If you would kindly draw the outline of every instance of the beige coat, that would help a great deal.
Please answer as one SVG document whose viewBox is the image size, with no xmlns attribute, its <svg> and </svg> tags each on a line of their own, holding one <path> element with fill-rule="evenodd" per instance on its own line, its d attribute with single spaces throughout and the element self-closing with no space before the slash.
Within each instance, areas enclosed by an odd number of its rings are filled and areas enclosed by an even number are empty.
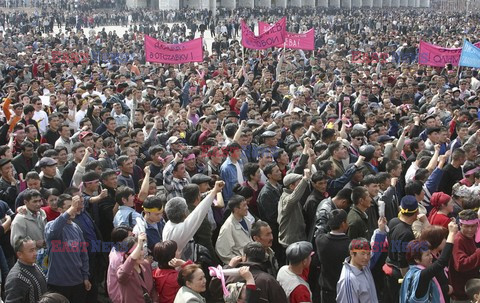
<svg viewBox="0 0 480 303">
<path fill-rule="evenodd" d="M 199 294 L 196 292 L 185 286 L 184 286 L 179 289 L 175 298 L 174 303 L 204 303 L 206 302 L 204 298 Z"/>
<path fill-rule="evenodd" d="M 34 241 L 40 240 L 44 240 L 44 233 L 46 222 L 46 215 L 45 210 L 41 209 L 38 213 L 36 218 L 34 218 L 31 212 L 27 210 L 27 212 L 25 215 L 17 214 L 14 219 L 11 226 L 11 234 L 10 238 L 11 244 L 13 247 L 15 242 L 19 237 L 29 236 Z"/>
<path fill-rule="evenodd" d="M 244 219 L 248 227 L 248 231 L 245 231 L 239 221 L 236 220 L 232 213 L 222 226 L 216 243 L 216 250 L 220 258 L 224 264 L 228 264 L 231 259 L 236 256 L 241 256 L 243 253 L 243 247 L 252 241 L 250 236 L 251 224 L 248 220 Z"/>
</svg>

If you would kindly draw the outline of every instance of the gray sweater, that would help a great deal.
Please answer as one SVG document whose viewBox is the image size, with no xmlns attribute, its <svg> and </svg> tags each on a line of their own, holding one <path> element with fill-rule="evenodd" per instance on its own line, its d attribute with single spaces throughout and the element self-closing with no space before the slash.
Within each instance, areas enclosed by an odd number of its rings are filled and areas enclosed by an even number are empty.
<svg viewBox="0 0 480 303">
<path fill-rule="evenodd" d="M 285 247 L 293 243 L 306 240 L 306 227 L 302 211 L 302 206 L 300 202 L 303 195 L 308 186 L 309 181 L 303 178 L 293 191 L 285 188 L 280 198 L 278 205 L 278 216 L 277 220 L 279 224 L 279 243 Z"/>
</svg>

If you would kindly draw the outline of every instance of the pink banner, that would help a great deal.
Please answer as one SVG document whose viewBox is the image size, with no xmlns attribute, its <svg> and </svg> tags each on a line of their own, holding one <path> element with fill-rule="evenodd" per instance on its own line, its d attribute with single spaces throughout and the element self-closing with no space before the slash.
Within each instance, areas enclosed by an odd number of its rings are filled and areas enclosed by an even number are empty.
<svg viewBox="0 0 480 303">
<path fill-rule="evenodd" d="M 145 34 L 145 53 L 146 61 L 150 62 L 161 63 L 176 64 L 192 62 L 203 62 L 203 57 L 202 38 L 198 38 L 187 42 L 176 44 L 168 44 L 153 38 Z"/>
<path fill-rule="evenodd" d="M 446 48 L 435 45 L 422 41 L 420 41 L 419 48 L 419 52 L 418 63 L 425 65 L 441 67 L 445 67 L 446 64 L 450 63 L 454 66 L 458 66 L 462 48 Z M 478 42 L 473 45 L 480 47 L 480 42 Z"/>
<path fill-rule="evenodd" d="M 260 50 L 275 47 L 276 45 L 283 44 L 285 40 L 286 36 L 286 17 L 284 17 L 269 28 L 263 33 L 258 36 L 255 36 L 243 19 L 241 23 L 242 35 L 242 45 L 247 48 Z"/>
<path fill-rule="evenodd" d="M 285 40 L 285 47 L 290 49 L 315 50 L 314 39 L 314 30 L 313 28 L 305 32 L 300 34 L 287 32 Z M 258 22 L 259 29 L 259 33 L 262 34 L 272 25 L 261 21 Z M 275 47 L 284 47 L 283 43 L 280 44 Z"/>
</svg>

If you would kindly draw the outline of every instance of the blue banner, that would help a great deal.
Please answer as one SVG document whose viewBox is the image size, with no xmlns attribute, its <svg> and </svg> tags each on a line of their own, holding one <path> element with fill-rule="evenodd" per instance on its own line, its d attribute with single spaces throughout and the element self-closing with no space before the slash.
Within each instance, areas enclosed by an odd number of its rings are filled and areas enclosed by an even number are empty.
<svg viewBox="0 0 480 303">
<path fill-rule="evenodd" d="M 477 47 L 471 43 L 466 40 L 464 40 L 464 44 L 463 45 L 459 62 L 459 66 L 465 66 L 469 67 L 480 68 L 480 48 Z"/>
</svg>

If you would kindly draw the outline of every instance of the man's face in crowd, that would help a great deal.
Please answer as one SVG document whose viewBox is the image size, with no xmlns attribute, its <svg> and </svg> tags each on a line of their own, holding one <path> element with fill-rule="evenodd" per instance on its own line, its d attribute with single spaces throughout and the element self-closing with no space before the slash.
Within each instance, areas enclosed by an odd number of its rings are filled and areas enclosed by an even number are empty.
<svg viewBox="0 0 480 303">
<path fill-rule="evenodd" d="M 46 166 L 42 168 L 42 170 L 44 174 L 44 176 L 51 178 L 53 178 L 56 174 L 56 165 L 49 165 L 51 166 Z"/>
<path fill-rule="evenodd" d="M 102 180 L 102 182 L 106 187 L 114 189 L 117 188 L 117 178 L 116 174 L 111 174 L 113 175 L 109 175 L 106 179 Z"/>
<path fill-rule="evenodd" d="M 256 236 L 254 236 L 254 240 L 262 245 L 262 247 L 266 249 L 271 247 L 273 242 L 273 237 L 272 228 L 271 230 L 270 226 L 262 226 L 260 229 L 260 233 L 258 237 Z"/>
<path fill-rule="evenodd" d="M 37 253 L 36 242 L 32 240 L 23 243 L 22 248 L 17 254 L 18 259 L 22 261 L 23 263 L 32 265 L 36 263 Z"/>
<path fill-rule="evenodd" d="M 132 159 L 129 159 L 125 161 L 121 167 L 121 171 L 126 174 L 130 174 L 129 175 L 133 174 L 133 163 Z"/>
<path fill-rule="evenodd" d="M 371 198 L 375 198 L 378 194 L 379 190 L 379 184 L 377 183 L 371 183 L 371 184 L 364 186 L 366 187 L 369 194 Z"/>
<path fill-rule="evenodd" d="M 30 147 L 27 147 L 23 152 L 24 157 L 29 158 L 27 159 L 31 159 L 32 158 L 34 153 L 34 149 Z"/>
<path fill-rule="evenodd" d="M 478 226 L 478 222 L 477 224 L 460 224 L 460 230 L 463 235 L 468 238 L 474 238 L 476 234 Z"/>
<path fill-rule="evenodd" d="M 25 200 L 25 205 L 27 208 L 29 210 L 34 213 L 37 213 L 40 209 L 42 205 L 42 200 L 41 196 L 34 196 L 29 200 Z"/>
<path fill-rule="evenodd" d="M 282 180 L 282 174 L 278 166 L 276 166 L 272 169 L 272 173 L 269 175 L 271 179 L 278 182 Z"/>
<path fill-rule="evenodd" d="M 85 147 L 79 147 L 74 153 L 74 159 L 77 161 L 81 161 L 83 158 L 85 154 Z"/>
<path fill-rule="evenodd" d="M 108 130 L 112 132 L 114 132 L 116 127 L 116 121 L 114 120 L 112 120 L 108 123 L 107 128 Z"/>
</svg>

